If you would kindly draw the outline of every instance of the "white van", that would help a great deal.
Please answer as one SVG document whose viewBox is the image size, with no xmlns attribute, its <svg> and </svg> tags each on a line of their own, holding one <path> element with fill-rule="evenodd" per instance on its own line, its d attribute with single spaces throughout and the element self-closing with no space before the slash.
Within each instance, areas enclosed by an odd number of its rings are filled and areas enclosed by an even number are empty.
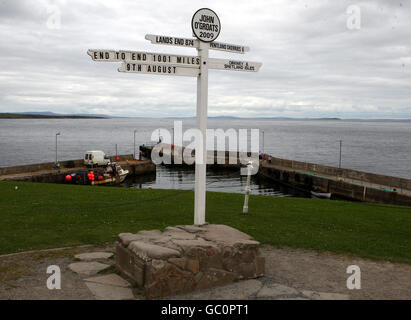
<svg viewBox="0 0 411 320">
<path fill-rule="evenodd" d="M 84 160 L 84 164 L 87 166 L 106 166 L 110 161 L 109 157 L 105 155 L 106 154 L 102 151 L 87 151 L 85 154 Z"/>
</svg>

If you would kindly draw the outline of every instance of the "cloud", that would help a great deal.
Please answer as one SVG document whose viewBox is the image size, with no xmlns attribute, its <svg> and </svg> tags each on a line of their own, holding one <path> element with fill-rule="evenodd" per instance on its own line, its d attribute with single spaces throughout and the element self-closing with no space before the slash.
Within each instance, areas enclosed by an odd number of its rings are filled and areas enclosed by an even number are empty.
<svg viewBox="0 0 411 320">
<path fill-rule="evenodd" d="M 239 2 L 235 1 L 192 1 L 166 2 L 157 0 L 147 1 L 48 1 L 3 1 L 0 5 L 0 112 L 45 110 L 64 113 L 84 112 L 131 116 L 194 116 L 196 108 L 196 78 L 125 74 L 117 72 L 118 63 L 94 63 L 86 53 L 88 48 L 98 48 L 134 50 L 195 55 L 195 50 L 153 45 L 143 38 L 147 33 L 191 37 L 190 18 L 199 7 L 209 7 L 216 11 L 222 23 L 222 29 L 218 41 L 248 45 L 252 51 L 242 56 L 210 50 L 210 56 L 264 62 L 259 74 L 211 70 L 209 74 L 209 115 L 264 116 L 390 118 L 411 118 L 411 98 L 409 94 L 411 79 L 411 24 L 409 4 L 395 1 L 330 1 L 320 0 Z M 361 29 L 349 30 L 346 25 L 348 16 L 346 10 L 349 5 L 357 5 L 361 10 Z M 49 28 L 49 20 L 53 14 L 60 14 L 60 24 L 55 28 Z"/>
</svg>

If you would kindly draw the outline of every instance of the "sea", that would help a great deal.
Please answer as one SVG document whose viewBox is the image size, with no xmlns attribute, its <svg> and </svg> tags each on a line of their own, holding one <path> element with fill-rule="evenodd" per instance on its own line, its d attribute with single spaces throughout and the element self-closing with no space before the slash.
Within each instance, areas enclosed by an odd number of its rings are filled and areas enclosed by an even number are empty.
<svg viewBox="0 0 411 320">
<path fill-rule="evenodd" d="M 247 129 L 250 135 L 251 129 L 259 129 L 259 151 L 277 157 L 338 167 L 340 162 L 340 140 L 341 142 L 341 167 L 346 168 L 411 179 L 411 121 L 391 120 L 337 120 L 331 119 L 309 120 L 270 119 L 208 118 L 208 128 L 214 129 L 233 130 Z M 143 144 L 153 144 L 158 138 L 159 129 L 167 129 L 171 134 L 176 121 L 181 121 L 183 131 L 197 127 L 195 118 L 174 119 L 166 118 L 112 118 L 108 119 L 0 119 L 0 167 L 56 161 L 56 134 L 60 133 L 57 137 L 57 160 L 82 159 L 86 150 L 102 150 L 109 155 L 138 153 L 138 147 Z M 125 181 L 122 187 L 139 188 L 194 189 L 194 168 L 170 168 L 158 166 L 156 174 L 132 178 Z M 239 172 L 219 170 L 207 170 L 207 191 L 244 192 L 247 177 L 242 177 Z M 305 196 L 297 191 L 285 188 L 271 181 L 253 177 L 251 185 L 251 194 L 261 194 L 279 196 Z"/>
</svg>

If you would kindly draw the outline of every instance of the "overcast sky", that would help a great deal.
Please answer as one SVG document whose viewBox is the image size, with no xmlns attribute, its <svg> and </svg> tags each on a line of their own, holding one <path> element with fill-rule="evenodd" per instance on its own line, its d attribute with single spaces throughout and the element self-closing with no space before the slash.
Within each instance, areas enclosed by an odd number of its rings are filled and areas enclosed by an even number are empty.
<svg viewBox="0 0 411 320">
<path fill-rule="evenodd" d="M 87 49 L 137 50 L 195 55 L 196 49 L 156 45 L 144 39 L 145 34 L 154 34 L 187 37 L 192 37 L 190 22 L 195 10 L 207 6 L 217 13 L 221 22 L 221 32 L 217 41 L 250 46 L 250 51 L 243 55 L 210 50 L 210 57 L 239 59 L 262 62 L 263 66 L 258 73 L 210 70 L 209 75 L 209 116 L 228 115 L 246 117 L 330 117 L 353 118 L 411 118 L 411 0 L 349 1 L 304 0 L 252 1 L 204 1 L 186 0 L 182 1 L 132 0 L 128 1 L 40 0 L 0 0 L 0 112 L 49 111 L 60 113 L 101 113 L 110 115 L 164 117 L 194 116 L 196 108 L 196 78 L 122 73 L 117 72 L 119 63 L 93 62 L 87 54 Z M 360 9 L 360 20 L 354 18 Z"/>
</svg>

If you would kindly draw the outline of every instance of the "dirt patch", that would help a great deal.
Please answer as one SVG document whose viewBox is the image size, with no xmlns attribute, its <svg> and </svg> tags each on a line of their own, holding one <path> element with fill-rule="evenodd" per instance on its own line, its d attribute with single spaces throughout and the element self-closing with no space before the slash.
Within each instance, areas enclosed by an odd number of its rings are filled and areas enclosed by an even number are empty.
<svg viewBox="0 0 411 320">
<path fill-rule="evenodd" d="M 411 265 L 405 264 L 387 262 L 375 261 L 345 255 L 341 255 L 328 252 L 320 253 L 314 251 L 286 248 L 276 248 L 269 246 L 265 246 L 261 249 L 266 259 L 266 278 L 276 283 L 280 283 L 301 290 L 307 290 L 348 294 L 351 299 L 411 299 Z M 351 275 L 346 273 L 348 265 L 356 265 L 360 267 L 361 273 L 361 289 L 357 290 L 351 290 L 347 289 L 346 280 Z"/>
<path fill-rule="evenodd" d="M 83 278 L 68 269 L 68 265 L 74 261 L 74 255 L 80 253 L 95 251 L 96 247 L 91 246 L 56 250 L 49 250 L 24 253 L 13 255 L 8 255 L 0 257 L 0 299 L 27 300 L 33 299 L 50 300 L 58 299 L 65 300 L 78 299 L 82 300 L 91 299 L 95 299 L 84 283 Z M 56 265 L 60 267 L 61 273 L 61 290 L 49 290 L 46 286 L 47 279 L 51 275 L 46 273 L 47 269 L 51 265 Z M 105 247 L 103 248 L 97 248 L 98 250 L 113 251 L 112 247 Z"/>
</svg>

